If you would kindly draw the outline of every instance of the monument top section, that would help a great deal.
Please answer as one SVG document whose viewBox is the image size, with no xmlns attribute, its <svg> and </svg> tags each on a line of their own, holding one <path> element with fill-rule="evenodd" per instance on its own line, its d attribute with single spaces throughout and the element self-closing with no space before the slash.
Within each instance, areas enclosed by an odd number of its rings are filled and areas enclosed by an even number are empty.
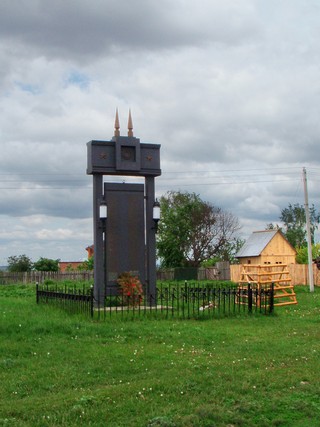
<svg viewBox="0 0 320 427">
<path fill-rule="evenodd" d="M 156 144 L 140 143 L 140 139 L 133 136 L 133 129 L 131 113 L 129 110 L 128 127 L 128 136 L 120 136 L 120 128 L 118 114 L 116 110 L 115 126 L 114 135 L 111 140 L 107 141 L 99 140 L 93 140 L 87 143 L 87 174 L 116 175 L 143 176 L 157 176 L 161 175 L 160 162 L 160 145 Z"/>
</svg>

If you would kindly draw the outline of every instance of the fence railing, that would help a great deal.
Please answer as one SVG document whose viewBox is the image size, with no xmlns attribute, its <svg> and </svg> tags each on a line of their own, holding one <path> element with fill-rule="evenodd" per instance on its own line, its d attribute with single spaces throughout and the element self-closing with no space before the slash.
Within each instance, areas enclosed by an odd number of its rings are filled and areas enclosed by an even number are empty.
<svg viewBox="0 0 320 427">
<path fill-rule="evenodd" d="M 90 315 L 92 318 L 94 314 L 94 304 L 93 287 L 88 288 L 82 287 L 82 289 L 70 288 L 66 286 L 62 287 L 46 285 L 39 285 L 37 282 L 36 287 L 36 300 L 37 304 L 44 303 L 51 304 L 69 311 L 75 313 L 84 313 Z"/>
<path fill-rule="evenodd" d="M 288 267 L 292 285 L 308 285 L 309 283 L 308 264 L 288 264 Z M 241 271 L 244 266 L 237 264 L 239 265 L 230 265 L 230 280 L 236 283 L 240 282 L 241 276 Z M 313 273 L 314 285 L 320 286 L 320 271 L 315 263 L 312 265 Z"/>
<path fill-rule="evenodd" d="M 59 281 L 71 280 L 74 281 L 88 281 L 93 280 L 93 271 L 83 271 L 51 272 L 36 271 L 24 272 L 8 272 L 4 271 L 0 273 L 0 285 L 14 284 L 16 283 L 27 284 L 36 282 L 41 283 L 45 282 L 46 280 Z"/>
<path fill-rule="evenodd" d="M 127 297 L 121 294 L 115 295 L 107 293 L 103 304 L 99 304 L 100 296 L 95 302 L 93 288 L 87 289 L 70 289 L 41 285 L 37 285 L 36 295 L 37 303 L 46 303 L 55 305 L 74 312 L 82 312 L 98 319 L 104 319 L 116 317 L 127 318 L 142 317 L 196 319 L 236 315 L 257 312 L 265 314 L 272 313 L 274 308 L 274 293 L 273 286 L 266 289 L 253 288 L 249 283 L 247 287 L 223 288 L 198 284 L 186 284 L 181 286 L 174 284 L 161 284 L 157 287 L 156 294 L 143 297 L 137 295 L 135 299 L 128 301 Z"/>
<path fill-rule="evenodd" d="M 211 267 L 185 268 L 177 268 L 157 269 L 157 280 L 162 281 L 169 280 L 173 281 L 174 280 L 211 280 L 230 281 L 230 266 L 229 262 L 218 262 L 215 266 Z"/>
<path fill-rule="evenodd" d="M 41 272 L 35 271 L 19 273 L 13 273 L 5 271 L 0 271 L 0 285 L 19 283 L 27 284 L 37 282 L 42 283 L 47 280 L 60 281 L 68 280 L 87 281 L 93 280 L 93 271 L 77 271 L 55 272 Z M 219 280 L 219 281 L 230 280 L 237 284 L 240 280 L 240 275 L 241 265 L 230 265 L 226 262 L 223 263 L 218 263 L 217 267 L 201 268 L 197 269 L 197 275 L 194 280 Z M 289 264 L 288 266 L 291 278 L 291 285 L 308 285 L 308 265 L 300 264 Z M 182 272 L 181 277 L 175 273 L 175 269 L 157 270 L 157 278 L 159 281 L 172 280 L 193 280 L 186 276 L 188 269 Z M 320 285 L 320 271 L 314 263 L 313 267 L 314 285 Z"/>
<path fill-rule="evenodd" d="M 27 284 L 36 282 L 41 283 L 45 282 L 46 280 L 61 281 L 69 280 L 78 281 L 93 281 L 93 271 L 74 270 L 70 271 L 45 272 L 43 271 L 17 272 L 0 271 L 0 285 L 14 284 L 17 283 Z M 173 269 L 157 270 L 157 278 L 159 281 L 172 280 L 221 280 L 219 281 L 230 280 L 230 272 L 229 263 L 225 262 L 219 262 L 216 267 L 202 268 L 187 268 Z"/>
</svg>

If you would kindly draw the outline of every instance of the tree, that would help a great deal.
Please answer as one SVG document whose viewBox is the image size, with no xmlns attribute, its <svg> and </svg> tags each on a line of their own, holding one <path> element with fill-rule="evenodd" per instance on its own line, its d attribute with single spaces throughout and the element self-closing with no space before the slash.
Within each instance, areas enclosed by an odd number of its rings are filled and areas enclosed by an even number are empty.
<svg viewBox="0 0 320 427">
<path fill-rule="evenodd" d="M 23 255 L 13 256 L 8 257 L 7 259 L 9 272 L 27 272 L 32 270 L 33 266 L 31 259 L 24 254 Z"/>
<path fill-rule="evenodd" d="M 238 261 L 235 256 L 237 252 L 241 249 L 245 242 L 246 241 L 238 237 L 233 237 L 225 243 L 222 247 L 217 253 L 218 261 L 231 261 L 229 262 L 234 263 L 238 262 Z"/>
<path fill-rule="evenodd" d="M 284 235 L 294 248 L 299 248 L 307 246 L 306 236 L 307 234 L 306 227 L 306 223 L 305 210 L 304 206 L 297 204 L 289 204 L 287 208 L 282 209 L 281 214 L 279 218 L 283 223 L 283 228 L 276 224 L 271 223 L 266 225 L 266 230 L 281 230 Z M 313 205 L 309 208 L 310 224 L 311 238 L 311 242 L 314 243 L 314 237 L 315 231 L 318 227 L 320 219 L 320 215 L 316 211 Z"/>
<path fill-rule="evenodd" d="M 46 258 L 40 257 L 40 259 L 34 263 L 33 268 L 37 271 L 59 271 L 59 259 L 55 259 L 57 260 Z"/>
<path fill-rule="evenodd" d="M 158 255 L 161 261 L 161 266 L 166 268 L 171 267 L 176 267 L 191 266 L 198 267 L 202 261 L 213 257 L 220 254 L 227 245 L 234 237 L 235 233 L 240 227 L 237 219 L 232 214 L 224 212 L 207 202 L 202 201 L 198 195 L 194 193 L 170 192 L 160 199 L 161 207 L 161 220 L 159 224 L 159 229 L 157 245 Z"/>
<path fill-rule="evenodd" d="M 92 256 L 87 260 L 83 261 L 83 263 L 78 266 L 77 269 L 81 271 L 86 271 L 93 270 L 94 266 L 94 256 Z"/>
<path fill-rule="evenodd" d="M 307 245 L 306 236 L 306 222 L 305 209 L 302 205 L 296 204 L 289 204 L 289 206 L 281 211 L 280 220 L 284 223 L 283 231 L 285 236 L 292 246 L 296 248 L 302 247 Z M 314 243 L 314 235 L 315 231 L 318 227 L 320 216 L 316 211 L 313 204 L 309 209 L 310 220 L 311 242 Z"/>
<path fill-rule="evenodd" d="M 241 248 L 244 245 L 245 241 L 239 237 L 233 237 L 231 240 L 226 242 L 227 243 L 220 248 L 214 258 L 207 259 L 201 262 L 201 267 L 206 267 L 204 268 L 215 266 L 217 262 L 222 261 L 228 261 L 233 264 L 238 262 L 238 260 L 235 256 L 236 254 Z"/>
<path fill-rule="evenodd" d="M 309 263 L 308 254 L 308 250 L 307 246 L 305 246 L 297 249 L 296 262 L 299 264 L 307 264 Z M 316 261 L 319 260 L 320 256 L 320 244 L 318 243 L 319 244 L 312 245 L 312 259 Z"/>
<path fill-rule="evenodd" d="M 281 227 L 277 224 L 269 223 L 266 225 L 266 230 L 280 230 L 282 231 Z"/>
</svg>

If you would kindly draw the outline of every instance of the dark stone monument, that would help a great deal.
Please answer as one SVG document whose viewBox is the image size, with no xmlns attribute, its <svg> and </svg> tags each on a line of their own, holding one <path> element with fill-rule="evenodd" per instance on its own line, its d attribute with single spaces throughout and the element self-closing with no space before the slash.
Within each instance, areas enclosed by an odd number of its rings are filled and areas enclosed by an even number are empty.
<svg viewBox="0 0 320 427">
<path fill-rule="evenodd" d="M 87 173 L 93 175 L 93 212 L 94 234 L 94 294 L 97 304 L 102 305 L 107 293 L 118 293 L 117 279 L 120 274 L 128 271 L 137 275 L 144 286 L 147 297 L 156 296 L 156 258 L 155 237 L 158 218 L 154 218 L 154 207 L 158 205 L 155 199 L 155 190 L 154 181 L 155 177 L 161 175 L 160 164 L 160 145 L 141 143 L 139 139 L 133 136 L 133 131 L 131 115 L 129 110 L 128 131 L 128 136 L 120 136 L 120 129 L 117 111 L 116 116 L 114 137 L 108 141 L 93 140 L 87 143 L 88 156 Z M 102 181 L 104 175 L 144 177 L 144 184 L 128 184 Z"/>
</svg>

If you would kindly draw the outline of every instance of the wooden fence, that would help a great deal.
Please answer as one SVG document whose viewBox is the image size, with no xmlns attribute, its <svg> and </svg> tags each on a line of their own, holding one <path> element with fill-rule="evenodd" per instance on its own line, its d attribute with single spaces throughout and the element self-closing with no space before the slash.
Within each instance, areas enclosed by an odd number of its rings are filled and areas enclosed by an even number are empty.
<svg viewBox="0 0 320 427">
<path fill-rule="evenodd" d="M 0 285 L 12 284 L 17 283 L 27 284 L 32 283 L 42 283 L 46 280 L 61 281 L 65 280 L 80 281 L 86 281 L 93 280 L 93 271 L 81 271 L 59 272 L 50 272 L 34 271 L 29 272 L 18 272 L 14 273 L 8 272 L 0 272 Z"/>
<path fill-rule="evenodd" d="M 44 272 L 33 271 L 29 272 L 19 273 L 0 272 L 0 285 L 16 283 L 21 283 L 25 284 L 32 283 L 42 283 L 46 280 L 61 281 L 65 280 L 84 281 L 93 281 L 93 271 L 81 271 L 59 272 Z M 240 281 L 240 265 L 230 265 L 227 263 L 219 263 L 218 267 L 204 268 L 197 269 L 197 275 L 196 280 L 230 280 L 236 283 Z M 308 265 L 300 264 L 289 264 L 288 266 L 293 285 L 308 285 Z M 167 269 L 157 271 L 157 279 L 161 281 L 168 280 L 174 280 L 174 269 Z M 320 285 L 320 271 L 315 264 L 313 265 L 314 281 L 314 285 Z"/>
<path fill-rule="evenodd" d="M 47 280 L 51 280 L 56 282 L 68 280 L 75 281 L 93 281 L 94 278 L 93 271 L 43 272 L 36 271 L 26 272 L 4 272 L 0 272 L 0 285 L 20 283 L 24 284 L 37 283 L 41 284 Z M 157 271 L 157 280 L 163 281 L 170 280 L 168 281 L 181 280 L 230 280 L 230 270 L 228 266 L 222 270 L 218 270 L 216 267 L 193 269 L 166 269 Z"/>
<path fill-rule="evenodd" d="M 308 276 L 308 265 L 304 264 L 289 264 L 288 267 L 291 279 L 291 285 L 309 285 Z M 238 283 L 240 279 L 241 265 L 230 265 L 230 277 L 233 282 Z M 314 283 L 316 285 L 320 285 L 320 271 L 314 263 L 313 267 Z"/>
<path fill-rule="evenodd" d="M 159 269 L 157 272 L 157 280 L 163 281 L 168 280 L 172 281 L 175 280 L 211 280 L 230 281 L 230 266 L 229 262 L 217 262 L 216 266 L 204 268 L 205 267 L 195 268 L 181 268 Z"/>
</svg>

